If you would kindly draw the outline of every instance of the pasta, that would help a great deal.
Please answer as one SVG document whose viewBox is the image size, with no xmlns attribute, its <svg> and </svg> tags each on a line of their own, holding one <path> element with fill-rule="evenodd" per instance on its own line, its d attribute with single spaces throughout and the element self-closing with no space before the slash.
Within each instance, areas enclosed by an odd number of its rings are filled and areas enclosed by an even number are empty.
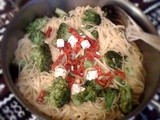
<svg viewBox="0 0 160 120">
<path fill-rule="evenodd" d="M 131 90 L 131 99 L 132 106 L 138 105 L 140 101 L 140 96 L 142 95 L 144 88 L 144 82 L 145 71 L 142 64 L 143 57 L 135 43 L 129 43 L 125 36 L 124 30 L 124 26 L 120 25 L 116 25 L 104 16 L 104 12 L 98 7 L 93 8 L 89 6 L 85 7 L 78 7 L 74 10 L 70 11 L 67 16 L 47 18 L 47 23 L 39 30 L 43 33 L 46 33 L 51 27 L 50 31 L 44 39 L 43 39 L 45 43 L 49 45 L 53 62 L 52 67 L 49 71 L 42 71 L 37 67 L 37 63 L 33 59 L 33 51 L 37 48 L 37 44 L 34 44 L 30 37 L 30 33 L 25 34 L 23 38 L 19 40 L 17 48 L 15 52 L 15 60 L 19 66 L 19 75 L 18 80 L 16 84 L 18 88 L 24 97 L 33 105 L 46 114 L 54 119 L 71 120 L 103 120 L 110 119 L 108 120 L 122 119 L 124 115 L 131 111 L 123 111 L 123 108 L 118 101 L 122 101 L 123 99 L 120 94 L 119 90 L 126 90 L 122 88 L 127 84 Z M 101 57 L 94 57 L 91 61 L 91 66 L 87 67 L 85 70 L 83 77 L 73 72 L 74 78 L 80 81 L 80 87 L 84 85 L 86 81 L 85 79 L 92 79 L 87 76 L 91 70 L 95 71 L 93 66 L 98 66 L 101 71 L 112 75 L 104 79 L 108 79 L 107 83 L 103 84 L 101 80 L 99 82 L 103 90 L 101 91 L 106 91 L 103 89 L 113 89 L 117 91 L 117 96 L 113 98 L 112 103 L 108 111 L 106 108 L 106 100 L 108 98 L 102 97 L 99 93 L 96 97 L 95 101 L 90 100 L 85 101 L 79 105 L 75 105 L 72 100 L 60 107 L 54 105 L 47 102 L 43 103 L 36 102 L 39 95 L 43 90 L 48 90 L 56 80 L 56 76 L 60 76 L 56 71 L 57 66 L 62 70 L 66 69 L 62 63 L 68 58 L 62 57 L 61 64 L 60 64 L 55 67 L 53 67 L 57 60 L 59 56 L 63 56 L 64 52 L 62 47 L 57 47 L 57 37 L 59 26 L 63 23 L 67 24 L 70 28 L 74 28 L 74 30 L 80 30 L 81 38 L 84 38 L 86 35 L 90 40 L 95 39 L 94 35 L 92 34 L 95 29 L 98 33 L 98 39 L 94 41 L 99 44 L 99 48 L 96 54 Z M 101 21 L 100 25 L 95 25 L 91 23 L 85 23 L 82 19 L 84 16 L 84 11 L 91 9 L 100 15 Z M 110 51 L 120 57 L 121 65 L 114 66 L 109 65 L 109 62 L 107 62 L 105 57 Z M 87 48 L 81 48 L 77 53 L 76 51 L 75 59 L 76 59 L 82 56 L 85 56 Z M 104 76 L 103 75 L 98 77 L 93 73 L 92 77 L 103 80 Z M 68 71 L 66 70 L 66 74 L 62 76 L 64 79 L 67 73 L 75 69 L 71 67 Z M 112 58 L 110 62 L 113 62 L 115 64 L 116 58 Z M 121 76 L 117 78 L 124 78 L 116 80 L 115 76 L 117 75 Z M 88 88 L 84 88 L 86 89 L 78 92 L 83 92 Z M 71 94 L 74 95 L 72 90 L 71 88 Z M 70 34 L 74 34 L 72 30 Z M 87 28 L 87 25 L 91 27 Z M 91 43 L 90 47 L 93 45 Z M 91 55 L 91 53 L 88 54 Z"/>
</svg>

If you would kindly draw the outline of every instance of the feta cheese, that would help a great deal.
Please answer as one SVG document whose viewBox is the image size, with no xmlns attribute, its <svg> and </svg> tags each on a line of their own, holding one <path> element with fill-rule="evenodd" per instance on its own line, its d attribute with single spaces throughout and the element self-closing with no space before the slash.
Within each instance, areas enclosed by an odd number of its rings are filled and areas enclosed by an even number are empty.
<svg viewBox="0 0 160 120">
<path fill-rule="evenodd" d="M 93 71 L 88 71 L 86 77 L 86 79 L 90 81 L 97 78 L 98 76 L 97 70 L 91 70 Z"/>
<path fill-rule="evenodd" d="M 86 89 L 78 84 L 75 84 L 75 82 L 72 86 L 71 90 L 71 94 L 74 95 L 81 92 L 85 90 Z"/>
<path fill-rule="evenodd" d="M 63 76 L 61 77 L 65 78 L 66 74 L 66 70 L 60 67 L 56 67 L 55 70 L 54 76 L 57 77 Z"/>
<path fill-rule="evenodd" d="M 57 39 L 57 43 L 56 41 L 57 47 L 64 47 L 64 40 L 62 39 Z"/>
<path fill-rule="evenodd" d="M 76 39 L 73 35 L 69 37 L 68 41 L 73 49 L 74 45 L 75 46 L 78 41 L 77 38 Z"/>
<path fill-rule="evenodd" d="M 91 45 L 88 40 L 85 40 L 81 42 L 81 47 L 84 49 L 86 49 L 90 47 Z"/>
</svg>

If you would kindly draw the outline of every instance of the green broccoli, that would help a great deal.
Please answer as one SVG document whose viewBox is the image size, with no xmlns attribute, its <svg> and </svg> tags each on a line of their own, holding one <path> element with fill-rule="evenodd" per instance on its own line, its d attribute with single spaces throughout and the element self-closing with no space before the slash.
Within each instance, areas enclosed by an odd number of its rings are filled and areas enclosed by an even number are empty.
<svg viewBox="0 0 160 120">
<path fill-rule="evenodd" d="M 97 39 L 98 39 L 99 35 L 97 31 L 95 30 L 94 29 L 91 33 L 94 38 Z"/>
<path fill-rule="evenodd" d="M 92 36 L 96 39 L 98 39 L 99 35 L 97 31 L 98 30 L 95 30 L 91 31 Z M 90 29 L 94 27 L 91 25 L 86 25 L 85 29 L 86 27 L 86 29 Z"/>
<path fill-rule="evenodd" d="M 82 20 L 84 23 L 89 23 L 95 25 L 99 25 L 101 22 L 101 16 L 92 9 L 89 9 L 84 12 L 84 18 L 83 16 Z"/>
<path fill-rule="evenodd" d="M 34 49 L 32 53 L 31 58 L 38 68 L 42 71 L 47 71 L 48 72 L 51 68 L 51 64 L 53 63 L 52 58 L 51 52 L 48 44 L 44 43 L 42 44 L 39 46 L 38 46 L 35 48 Z"/>
<path fill-rule="evenodd" d="M 87 86 L 85 90 L 85 91 L 79 93 L 71 96 L 71 98 L 73 102 L 75 105 L 79 105 L 83 103 L 84 102 L 90 101 L 94 102 L 95 101 L 97 96 L 96 92 L 91 86 Z"/>
<path fill-rule="evenodd" d="M 68 29 L 69 31 L 69 26 L 65 23 L 61 23 L 57 32 L 57 39 L 61 39 L 68 40 L 68 39 L 71 35 L 71 33 L 69 33 Z"/>
<path fill-rule="evenodd" d="M 101 85 L 97 84 L 95 80 L 91 80 L 93 81 L 86 81 L 85 85 L 88 86 L 92 87 L 96 92 L 101 91 L 103 88 Z"/>
<path fill-rule="evenodd" d="M 84 97 L 85 101 L 90 101 L 94 102 L 96 99 L 97 95 L 95 91 L 92 87 L 88 86 L 87 86 L 86 90 L 84 92 Z"/>
<path fill-rule="evenodd" d="M 85 93 L 81 92 L 80 93 L 73 95 L 71 95 L 71 99 L 72 101 L 75 105 L 79 105 L 83 103 L 84 101 L 85 103 L 84 94 Z"/>
<path fill-rule="evenodd" d="M 118 53 L 114 51 L 108 51 L 105 55 L 104 57 L 106 62 L 110 67 L 115 69 L 116 68 L 120 68 L 121 70 L 122 66 L 122 59 L 123 61 L 122 57 L 123 58 L 120 53 Z"/>
<path fill-rule="evenodd" d="M 40 45 L 42 43 L 45 38 L 45 36 L 43 32 L 39 31 L 32 31 L 34 32 L 30 33 L 29 38 L 32 42 L 33 44 Z"/>
<path fill-rule="evenodd" d="M 47 20 L 48 22 L 47 17 L 42 17 L 44 18 L 38 18 L 29 24 L 30 25 L 26 28 L 28 33 L 33 33 L 31 32 L 39 31 L 43 26 L 44 28 L 44 26 L 47 22 Z"/>
<path fill-rule="evenodd" d="M 67 81 L 61 77 L 60 77 L 56 79 L 52 85 L 47 91 L 47 96 L 45 98 L 46 101 L 51 104 L 57 107 L 61 107 L 65 104 L 69 102 L 70 98 L 70 90 L 68 86 Z"/>
<path fill-rule="evenodd" d="M 121 110 L 123 113 L 127 113 L 131 111 L 132 109 L 132 99 L 130 86 L 128 84 L 124 85 L 126 86 L 120 87 L 120 95 L 119 106 Z"/>
<path fill-rule="evenodd" d="M 102 94 L 105 99 L 105 101 L 106 105 L 105 103 L 106 109 L 107 110 L 109 111 L 111 108 L 114 102 L 114 101 L 118 94 L 118 90 L 111 88 L 109 88 L 104 90 L 103 89 Z"/>
<path fill-rule="evenodd" d="M 115 76 L 115 80 L 120 84 L 121 84 L 121 86 L 125 85 L 126 84 L 126 80 L 125 82 L 121 77 L 117 76 Z"/>
</svg>

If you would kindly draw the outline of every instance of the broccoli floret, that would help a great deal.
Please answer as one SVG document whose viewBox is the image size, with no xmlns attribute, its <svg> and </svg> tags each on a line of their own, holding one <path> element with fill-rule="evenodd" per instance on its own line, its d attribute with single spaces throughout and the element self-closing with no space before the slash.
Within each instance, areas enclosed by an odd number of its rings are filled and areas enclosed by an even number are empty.
<svg viewBox="0 0 160 120">
<path fill-rule="evenodd" d="M 97 39 L 98 39 L 99 35 L 97 31 L 95 30 L 94 29 L 91 33 L 94 38 Z"/>
<path fill-rule="evenodd" d="M 73 102 L 75 105 L 79 105 L 83 103 L 84 101 L 85 103 L 84 94 L 85 93 L 81 92 L 80 93 L 73 95 L 71 95 L 71 98 Z"/>
<path fill-rule="evenodd" d="M 121 70 L 122 66 L 122 59 L 123 61 L 121 54 L 118 53 L 114 51 L 108 51 L 105 55 L 104 57 L 106 62 L 110 67 L 115 69 L 116 68 L 120 68 Z"/>
<path fill-rule="evenodd" d="M 31 22 L 27 28 L 27 32 L 30 33 L 34 32 L 35 31 L 40 30 L 43 26 L 44 28 L 44 26 L 47 22 L 47 20 L 48 22 L 47 17 L 43 17 L 45 18 L 37 18 L 35 21 Z"/>
<path fill-rule="evenodd" d="M 104 88 L 98 84 L 97 84 L 95 80 L 91 80 L 93 81 L 86 81 L 85 85 L 88 86 L 92 87 L 96 92 L 98 92 L 102 90 Z"/>
<path fill-rule="evenodd" d="M 110 88 L 103 90 L 102 94 L 105 99 L 105 103 L 106 109 L 107 110 L 109 111 L 111 108 L 114 102 L 114 100 L 117 96 L 118 94 L 118 90 Z"/>
<path fill-rule="evenodd" d="M 130 86 L 128 84 L 124 85 L 126 86 L 120 87 L 120 95 L 119 106 L 121 110 L 123 113 L 127 113 L 131 111 L 132 109 L 132 99 Z"/>
<path fill-rule="evenodd" d="M 44 43 L 42 44 L 39 46 L 38 46 L 35 48 L 34 49 L 32 53 L 31 58 L 36 65 L 40 70 L 41 71 L 47 71 L 48 72 L 51 68 L 51 64 L 53 63 L 50 49 L 48 44 Z"/>
<path fill-rule="evenodd" d="M 70 98 L 70 90 L 66 81 L 66 80 L 61 77 L 60 77 L 56 79 L 51 87 L 49 87 L 49 89 L 47 91 L 47 96 L 45 98 L 47 102 L 57 107 L 61 107 L 65 104 L 69 102 Z"/>
<path fill-rule="evenodd" d="M 61 39 L 68 40 L 68 38 L 72 35 L 67 31 L 69 30 L 69 26 L 65 23 L 61 23 L 57 32 L 57 39 Z"/>
<path fill-rule="evenodd" d="M 86 90 L 84 92 L 84 97 L 85 101 L 90 101 L 94 102 L 95 101 L 97 96 L 96 92 L 91 86 L 87 86 Z"/>
<path fill-rule="evenodd" d="M 71 98 L 73 102 L 75 105 L 79 105 L 83 103 L 84 102 L 90 101 L 94 102 L 95 101 L 97 96 L 96 92 L 91 86 L 87 86 L 85 90 L 86 91 L 81 92 L 71 96 Z"/>
<path fill-rule="evenodd" d="M 32 42 L 33 44 L 37 44 L 38 45 L 42 43 L 45 38 L 44 33 L 40 31 L 32 31 L 34 32 L 30 33 L 29 38 Z"/>
<path fill-rule="evenodd" d="M 93 10 L 91 9 L 89 9 L 84 12 L 84 17 L 82 19 L 83 22 L 92 24 L 97 25 L 99 25 L 101 23 L 101 19 L 100 15 Z"/>
<path fill-rule="evenodd" d="M 91 31 L 92 36 L 96 39 L 98 39 L 99 35 L 97 30 L 92 30 L 94 31 Z M 86 27 L 86 29 L 90 29 L 94 27 L 91 25 L 86 25 L 85 29 Z"/>
</svg>

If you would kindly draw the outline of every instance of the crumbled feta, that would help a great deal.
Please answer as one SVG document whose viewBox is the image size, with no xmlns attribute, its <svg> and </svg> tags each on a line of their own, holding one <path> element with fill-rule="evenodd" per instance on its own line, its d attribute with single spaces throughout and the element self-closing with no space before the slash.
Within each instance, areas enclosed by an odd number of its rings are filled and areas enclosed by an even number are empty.
<svg viewBox="0 0 160 120">
<path fill-rule="evenodd" d="M 81 47 L 84 49 L 86 49 L 90 47 L 91 45 L 88 40 L 85 40 L 81 42 Z"/>
<path fill-rule="evenodd" d="M 97 78 L 98 76 L 97 70 L 91 70 L 93 71 L 88 71 L 86 77 L 86 79 L 90 81 Z"/>
<path fill-rule="evenodd" d="M 57 77 L 63 76 L 62 77 L 64 78 L 66 75 L 66 70 L 60 67 L 56 67 L 55 70 L 54 76 Z"/>
<path fill-rule="evenodd" d="M 64 47 L 64 40 L 62 39 L 57 39 L 57 43 L 56 41 L 57 47 Z"/>
<path fill-rule="evenodd" d="M 72 35 L 72 36 L 69 37 L 68 41 L 73 49 L 74 45 L 75 46 L 78 41 L 77 38 Z"/>
<path fill-rule="evenodd" d="M 86 89 L 78 84 L 75 84 L 75 82 L 72 86 L 71 91 L 72 96 L 73 95 L 81 92 L 85 90 Z"/>
</svg>

